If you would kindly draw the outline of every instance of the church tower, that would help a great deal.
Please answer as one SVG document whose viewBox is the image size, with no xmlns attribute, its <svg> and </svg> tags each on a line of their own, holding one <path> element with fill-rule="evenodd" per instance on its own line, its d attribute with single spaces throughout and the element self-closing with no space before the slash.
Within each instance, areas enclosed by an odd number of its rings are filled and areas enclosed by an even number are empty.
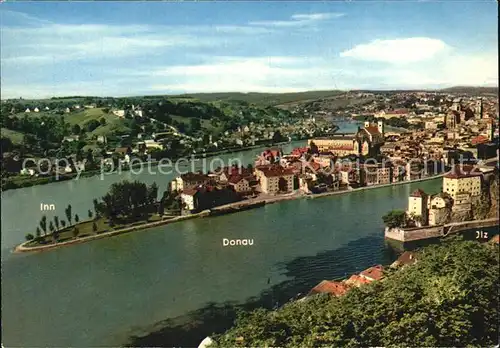
<svg viewBox="0 0 500 348">
<path fill-rule="evenodd" d="M 383 137 L 384 135 L 384 130 L 385 132 L 384 125 L 384 121 L 382 120 L 378 120 L 377 125 L 378 130 L 382 135 Z"/>
<path fill-rule="evenodd" d="M 480 96 L 479 100 L 476 101 L 475 116 L 476 119 L 482 119 L 483 117 L 483 100 Z"/>
</svg>

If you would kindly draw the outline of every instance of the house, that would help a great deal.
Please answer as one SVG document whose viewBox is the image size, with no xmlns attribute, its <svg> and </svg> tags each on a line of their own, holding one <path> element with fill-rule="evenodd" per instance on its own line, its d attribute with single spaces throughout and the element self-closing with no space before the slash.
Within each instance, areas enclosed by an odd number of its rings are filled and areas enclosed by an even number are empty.
<svg viewBox="0 0 500 348">
<path fill-rule="evenodd" d="M 274 194 L 280 192 L 291 192 L 294 188 L 293 184 L 294 180 L 294 174 L 293 169 L 289 168 L 284 168 L 279 165 L 270 165 L 266 166 L 260 166 L 255 168 L 255 174 L 260 184 L 260 188 L 263 193 Z"/>
<path fill-rule="evenodd" d="M 107 142 L 107 137 L 102 135 L 99 135 L 97 138 L 97 142 L 99 143 L 106 144 Z"/>
<path fill-rule="evenodd" d="M 408 201 L 408 209 L 407 213 L 414 219 L 418 226 L 426 225 L 428 221 L 428 196 L 422 189 L 417 189 L 409 196 Z"/>
<path fill-rule="evenodd" d="M 147 149 L 152 149 L 150 148 L 157 149 L 163 149 L 163 145 L 162 144 L 157 142 L 154 140 L 144 140 L 144 144 Z"/>
<path fill-rule="evenodd" d="M 371 267 L 361 272 L 359 275 L 364 278 L 371 282 L 371 281 L 375 281 L 380 280 L 384 277 L 384 267 L 381 265 L 378 265 Z"/>
<path fill-rule="evenodd" d="M 70 113 L 71 109 L 70 111 L 70 108 L 67 107 L 65 110 L 65 113 Z"/>
<path fill-rule="evenodd" d="M 336 296 L 341 296 L 345 294 L 349 289 L 349 287 L 345 284 L 341 282 L 323 280 L 317 285 L 313 288 L 310 291 L 307 296 L 309 296 L 321 293 L 325 293 Z"/>
<path fill-rule="evenodd" d="M 78 141 L 79 139 L 79 135 L 74 135 L 70 136 L 66 136 L 63 138 L 63 142 L 69 142 Z"/>
<path fill-rule="evenodd" d="M 349 286 L 353 286 L 357 287 L 361 286 L 365 284 L 369 284 L 371 281 L 366 278 L 356 274 L 354 275 L 353 275 L 348 279 L 344 281 L 345 284 Z"/>
<path fill-rule="evenodd" d="M 404 253 L 399 256 L 397 260 L 393 262 L 390 266 L 392 268 L 398 268 L 413 264 L 417 262 L 416 255 L 414 252 L 409 251 L 405 251 Z"/>
<path fill-rule="evenodd" d="M 113 110 L 112 113 L 117 116 L 121 118 L 123 118 L 125 115 L 125 110 Z"/>
<path fill-rule="evenodd" d="M 407 117 L 409 113 L 407 109 L 396 109 L 394 110 L 386 110 L 388 111 L 383 110 L 379 112 L 376 114 L 375 115 L 376 118 L 381 118 L 386 119 L 386 120 L 394 117 L 398 118 L 403 117 Z"/>
<path fill-rule="evenodd" d="M 175 178 L 171 183 L 171 187 L 172 191 L 183 191 L 189 188 L 196 186 L 203 185 L 209 183 L 212 179 L 208 175 L 200 173 L 193 173 L 189 172 L 181 175 L 181 176 Z"/>
<path fill-rule="evenodd" d="M 187 188 L 181 192 L 181 201 L 183 205 L 183 209 L 186 210 L 190 211 L 195 210 L 195 197 L 194 197 L 198 192 L 196 189 L 192 188 Z"/>
<path fill-rule="evenodd" d="M 392 168 L 383 164 L 382 162 L 378 164 L 363 164 L 361 167 L 361 177 L 362 175 L 361 184 L 368 186 L 377 185 L 388 184 L 392 182 L 392 177 L 391 173 Z"/>
<path fill-rule="evenodd" d="M 233 189 L 226 187 L 218 187 L 210 185 L 201 185 L 191 188 L 185 188 L 181 193 L 181 200 L 185 210 L 194 211 L 201 211 L 213 208 L 217 206 L 228 204 L 241 200 L 240 196 Z"/>
<path fill-rule="evenodd" d="M 447 220 L 451 211 L 451 207 L 453 203 L 452 198 L 446 193 L 442 192 L 435 195 L 428 197 L 428 225 L 432 226 L 444 224 Z"/>
<path fill-rule="evenodd" d="M 480 145 L 478 144 L 488 143 L 490 141 L 487 136 L 482 135 L 480 135 L 471 139 L 471 144 L 475 146 Z"/>
<path fill-rule="evenodd" d="M 34 112 L 36 113 L 40 112 L 39 111 L 38 107 L 35 107 Z"/>
<path fill-rule="evenodd" d="M 291 156 L 299 158 L 305 153 L 307 153 L 308 149 L 307 147 L 297 147 L 299 148 L 294 148 L 291 153 Z"/>
<path fill-rule="evenodd" d="M 131 148 L 129 147 L 120 147 L 116 148 L 114 152 L 124 156 L 125 155 L 129 153 L 130 151 L 131 153 Z"/>
<path fill-rule="evenodd" d="M 19 175 L 27 175 L 31 176 L 35 175 L 35 170 L 30 168 L 25 168 L 21 169 L 19 173 L 21 174 Z"/>
<path fill-rule="evenodd" d="M 477 197 L 481 195 L 482 175 L 481 171 L 476 171 L 476 167 L 469 165 L 464 165 L 460 166 L 456 165 L 450 172 L 443 177 L 443 191 L 449 194 L 453 199 L 455 205 L 459 195 L 465 193 L 469 194 L 472 197 Z"/>
<path fill-rule="evenodd" d="M 250 193 L 255 187 L 257 183 L 254 177 L 252 176 L 247 176 L 247 177 L 240 175 L 231 175 L 228 180 L 228 184 L 233 188 L 235 192 L 242 193 Z"/>
<path fill-rule="evenodd" d="M 31 111 L 28 107 L 25 111 L 25 113 L 30 113 Z"/>
<path fill-rule="evenodd" d="M 500 235 L 496 235 L 492 238 L 491 238 L 489 242 L 493 244 L 500 244 Z"/>
</svg>

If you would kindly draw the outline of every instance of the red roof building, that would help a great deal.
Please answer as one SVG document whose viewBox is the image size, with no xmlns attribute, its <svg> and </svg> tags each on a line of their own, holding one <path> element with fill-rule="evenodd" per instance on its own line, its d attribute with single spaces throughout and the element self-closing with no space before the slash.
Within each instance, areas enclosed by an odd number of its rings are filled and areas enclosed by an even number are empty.
<svg viewBox="0 0 500 348">
<path fill-rule="evenodd" d="M 369 284 L 371 281 L 363 277 L 356 274 L 354 275 L 353 275 L 348 279 L 345 282 L 346 285 L 359 287 L 360 286 L 365 284 Z"/>
<path fill-rule="evenodd" d="M 474 145 L 476 145 L 489 142 L 489 139 L 486 137 L 482 135 L 479 135 L 471 140 L 471 144 Z"/>
<path fill-rule="evenodd" d="M 370 281 L 374 281 L 382 279 L 384 276 L 383 272 L 385 268 L 381 265 L 377 265 L 372 267 L 371 267 L 363 271 L 359 274 L 360 276 L 365 278 Z"/>
<path fill-rule="evenodd" d="M 445 178 L 452 179 L 456 179 L 470 177 L 481 176 L 482 174 L 475 166 L 471 165 L 455 165 L 449 173 L 444 176 Z"/>
<path fill-rule="evenodd" d="M 376 126 L 371 126 L 363 128 L 369 133 L 372 135 L 378 134 L 380 133 L 378 127 Z"/>
<path fill-rule="evenodd" d="M 312 289 L 311 290 L 308 295 L 312 295 L 320 293 L 327 293 L 336 296 L 341 296 L 345 294 L 349 289 L 345 284 L 341 282 L 337 282 L 333 281 L 324 280 L 321 282 Z"/>
<path fill-rule="evenodd" d="M 428 196 L 423 190 L 419 189 L 416 190 L 409 196 L 414 197 L 418 197 L 423 198 Z"/>
</svg>

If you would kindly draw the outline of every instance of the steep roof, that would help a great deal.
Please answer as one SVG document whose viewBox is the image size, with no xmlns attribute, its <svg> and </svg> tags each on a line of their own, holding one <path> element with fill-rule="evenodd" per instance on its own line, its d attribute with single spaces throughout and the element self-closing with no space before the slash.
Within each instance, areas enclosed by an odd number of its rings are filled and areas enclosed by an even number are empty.
<svg viewBox="0 0 500 348">
<path fill-rule="evenodd" d="M 365 127 L 364 130 L 366 130 L 369 134 L 373 135 L 377 134 L 381 134 L 380 133 L 377 126 L 368 126 L 370 127 Z"/>
<path fill-rule="evenodd" d="M 417 189 L 409 196 L 414 197 L 426 197 L 427 195 L 424 191 L 420 189 Z"/>
<path fill-rule="evenodd" d="M 208 174 L 207 176 L 206 174 L 187 172 L 189 173 L 182 174 L 181 176 L 182 180 L 187 181 L 204 181 L 209 180 Z"/>
<path fill-rule="evenodd" d="M 383 273 L 384 267 L 381 265 L 376 265 L 365 270 L 360 273 L 360 276 L 364 277 L 370 280 L 379 280 L 383 278 Z"/>
<path fill-rule="evenodd" d="M 415 263 L 417 260 L 416 258 L 416 254 L 410 251 L 405 251 L 404 253 L 400 255 L 396 261 L 390 266 L 393 268 L 408 265 Z"/>
<path fill-rule="evenodd" d="M 471 144 L 475 145 L 488 142 L 489 140 L 488 138 L 482 135 L 479 135 L 471 140 Z"/>
<path fill-rule="evenodd" d="M 348 288 L 345 284 L 341 282 L 337 282 L 333 281 L 323 280 L 310 291 L 309 295 L 320 293 L 328 293 L 337 296 L 341 296 L 345 294 L 349 289 Z"/>
<path fill-rule="evenodd" d="M 356 286 L 360 286 L 364 284 L 369 284 L 371 281 L 367 279 L 356 274 L 355 274 L 345 281 L 346 286 L 347 285 Z"/>
<path fill-rule="evenodd" d="M 478 168 L 472 165 L 455 165 L 449 173 L 444 176 L 446 178 L 451 179 L 455 179 L 480 176 L 483 174 L 478 170 Z"/>
<path fill-rule="evenodd" d="M 263 172 L 264 176 L 269 177 L 274 177 L 288 175 L 293 175 L 294 173 L 292 168 L 283 168 L 283 167 L 279 165 L 275 165 L 270 167 L 265 167 L 263 166 L 258 168 L 259 170 Z"/>
</svg>

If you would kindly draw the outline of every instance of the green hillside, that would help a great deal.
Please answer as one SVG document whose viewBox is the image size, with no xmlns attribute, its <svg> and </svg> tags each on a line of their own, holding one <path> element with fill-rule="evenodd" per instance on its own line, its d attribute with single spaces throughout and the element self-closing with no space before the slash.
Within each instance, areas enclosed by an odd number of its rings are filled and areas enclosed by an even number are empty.
<svg viewBox="0 0 500 348">
<path fill-rule="evenodd" d="M 18 145 L 22 144 L 24 136 L 24 134 L 20 132 L 12 130 L 5 128 L 1 128 L 1 137 L 5 137 L 10 139 L 14 145 Z"/>
<path fill-rule="evenodd" d="M 232 92 L 224 93 L 199 93 L 171 96 L 174 98 L 183 98 L 187 99 L 192 98 L 203 102 L 224 101 L 246 101 L 244 102 L 255 104 L 262 107 L 269 106 L 274 106 L 299 101 L 324 98 L 334 96 L 345 92 L 333 90 L 331 91 L 312 91 L 292 93 L 230 93 Z"/>
</svg>

